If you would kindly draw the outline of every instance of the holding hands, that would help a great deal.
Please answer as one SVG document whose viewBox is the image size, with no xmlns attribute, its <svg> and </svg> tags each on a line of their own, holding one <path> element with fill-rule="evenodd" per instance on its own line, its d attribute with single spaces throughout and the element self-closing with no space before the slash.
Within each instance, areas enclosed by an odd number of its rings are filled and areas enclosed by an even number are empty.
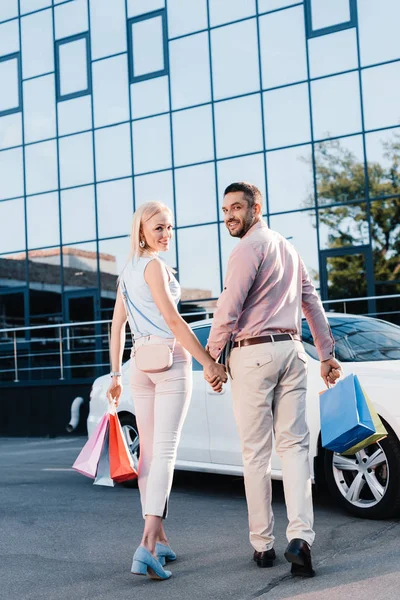
<svg viewBox="0 0 400 600">
<path fill-rule="evenodd" d="M 210 362 L 204 366 L 204 377 L 206 381 L 210 384 L 214 391 L 221 392 L 223 387 L 223 383 L 226 383 L 227 379 L 226 369 L 225 365 L 217 364 L 210 356 Z"/>
</svg>

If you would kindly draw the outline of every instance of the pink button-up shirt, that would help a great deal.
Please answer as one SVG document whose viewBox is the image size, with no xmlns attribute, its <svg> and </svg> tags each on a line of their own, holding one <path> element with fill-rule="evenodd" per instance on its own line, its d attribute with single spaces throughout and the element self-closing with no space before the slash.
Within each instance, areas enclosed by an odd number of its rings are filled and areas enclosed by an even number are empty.
<svg viewBox="0 0 400 600">
<path fill-rule="evenodd" d="M 289 333 L 301 335 L 302 309 L 309 324 L 320 360 L 326 360 L 334 356 L 334 341 L 324 309 L 303 262 L 294 247 L 280 234 L 270 229 L 262 219 L 251 227 L 232 252 L 229 259 L 224 289 L 218 301 L 208 342 L 208 349 L 213 358 L 217 358 L 228 341 L 232 337 L 236 341 L 272 333 Z"/>
</svg>

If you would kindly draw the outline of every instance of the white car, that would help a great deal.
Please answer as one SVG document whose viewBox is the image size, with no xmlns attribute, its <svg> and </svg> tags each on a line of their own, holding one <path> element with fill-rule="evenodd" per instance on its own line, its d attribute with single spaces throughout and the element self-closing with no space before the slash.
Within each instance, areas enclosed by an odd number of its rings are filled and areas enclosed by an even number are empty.
<svg viewBox="0 0 400 600">
<path fill-rule="evenodd" d="M 336 356 L 342 363 L 345 375 L 353 373 L 358 375 L 363 386 L 388 430 L 388 437 L 351 457 L 344 457 L 323 449 L 321 445 L 319 410 L 319 392 L 325 388 L 320 375 L 320 365 L 307 322 L 303 320 L 303 340 L 309 359 L 307 403 L 307 418 L 310 430 L 310 460 L 313 482 L 327 486 L 336 500 L 356 516 L 372 518 L 385 518 L 400 513 L 400 327 L 377 319 L 346 314 L 328 313 L 328 317 L 336 343 Z M 193 360 L 193 395 L 182 433 L 176 465 L 177 469 L 236 475 L 243 473 L 241 451 L 232 409 L 231 392 L 229 381 L 221 394 L 214 392 L 204 379 L 201 365 Z M 123 391 L 118 410 L 119 418 L 135 461 L 139 460 L 140 446 L 135 416 L 135 408 L 129 385 L 129 361 L 122 366 Z M 92 387 L 89 416 L 87 424 L 89 436 L 107 409 L 106 393 L 110 378 L 106 374 L 96 379 Z M 205 346 L 212 322 L 205 320 L 190 325 L 200 341 Z M 272 461 L 272 479 L 282 479 L 280 459 L 273 450 Z"/>
</svg>

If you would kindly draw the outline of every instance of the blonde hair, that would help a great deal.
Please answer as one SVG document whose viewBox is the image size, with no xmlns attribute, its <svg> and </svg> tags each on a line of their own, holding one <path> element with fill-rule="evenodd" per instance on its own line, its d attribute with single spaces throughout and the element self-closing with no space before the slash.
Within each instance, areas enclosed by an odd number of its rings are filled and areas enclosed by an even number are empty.
<svg viewBox="0 0 400 600">
<path fill-rule="evenodd" d="M 142 225 L 161 212 L 168 212 L 172 217 L 172 213 L 169 207 L 162 203 L 157 201 L 150 201 L 140 206 L 136 211 L 133 216 L 130 240 L 130 258 L 138 257 L 142 254 L 148 252 L 147 243 L 143 250 L 140 246 L 140 235 L 142 233 Z"/>
</svg>

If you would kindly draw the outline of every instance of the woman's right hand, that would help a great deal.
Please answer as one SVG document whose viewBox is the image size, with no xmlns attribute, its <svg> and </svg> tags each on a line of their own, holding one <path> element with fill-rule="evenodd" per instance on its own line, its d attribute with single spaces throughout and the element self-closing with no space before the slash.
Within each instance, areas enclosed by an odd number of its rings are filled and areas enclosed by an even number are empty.
<svg viewBox="0 0 400 600">
<path fill-rule="evenodd" d="M 117 408 L 119 404 L 120 395 L 121 397 L 123 387 L 121 381 L 121 377 L 112 377 L 112 379 L 106 395 L 108 400 L 110 404 L 114 404 Z"/>
<path fill-rule="evenodd" d="M 212 387 L 214 391 L 221 392 L 223 387 L 222 384 L 227 382 L 227 377 L 225 365 L 220 364 L 210 360 L 210 363 L 204 367 L 204 377 Z"/>
</svg>

